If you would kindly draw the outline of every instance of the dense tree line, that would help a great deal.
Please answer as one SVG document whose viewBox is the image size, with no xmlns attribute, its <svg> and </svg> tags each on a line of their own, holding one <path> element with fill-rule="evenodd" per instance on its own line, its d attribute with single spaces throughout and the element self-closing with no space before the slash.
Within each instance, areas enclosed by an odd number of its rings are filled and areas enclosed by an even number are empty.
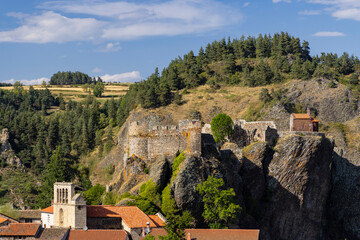
<svg viewBox="0 0 360 240">
<path fill-rule="evenodd" d="M 201 47 L 197 56 L 191 51 L 182 57 L 172 60 L 166 68 L 160 74 L 158 69 L 147 79 L 132 86 L 129 92 L 124 98 L 132 99 L 126 101 L 131 103 L 127 110 L 139 104 L 145 108 L 156 108 L 174 102 L 181 104 L 181 95 L 179 90 L 193 88 L 206 83 L 215 86 L 221 83 L 245 86 L 261 86 L 282 81 L 286 79 L 297 78 L 306 80 L 315 77 L 325 78 L 342 81 L 346 84 L 358 85 L 358 72 L 360 72 L 360 62 L 358 58 L 345 53 L 340 57 L 335 54 L 327 54 L 323 53 L 319 56 L 310 56 L 310 50 L 309 43 L 284 32 L 272 35 L 260 35 L 256 37 L 242 37 L 238 39 L 224 39 L 207 44 L 205 49 Z M 344 77 L 350 74 L 350 78 Z"/>
<path fill-rule="evenodd" d="M 91 77 L 86 74 L 79 72 L 69 72 L 71 71 L 64 72 L 60 72 L 60 71 L 56 73 L 50 78 L 49 84 L 52 85 L 65 85 L 84 84 L 89 84 L 94 83 L 95 85 L 97 81 L 102 81 L 99 77 L 96 81 L 96 79 Z"/>
<path fill-rule="evenodd" d="M 32 87 L 27 92 L 20 86 L 11 91 L 0 90 L 0 129 L 9 128 L 10 142 L 17 156 L 21 159 L 27 170 L 41 177 L 43 183 L 38 193 L 39 197 L 36 201 L 43 207 L 49 204 L 52 197 L 52 189 L 54 181 L 71 181 L 76 179 L 85 187 L 91 186 L 88 176 L 88 169 L 81 165 L 78 160 L 81 155 L 86 154 L 98 146 L 100 154 L 108 152 L 113 147 L 113 127 L 122 123 L 123 119 L 118 117 L 123 115 L 119 111 L 123 100 L 108 99 L 102 106 L 90 95 L 84 102 L 80 103 L 72 101 L 65 102 L 61 96 L 54 97 L 48 89 L 36 90 Z"/>
</svg>

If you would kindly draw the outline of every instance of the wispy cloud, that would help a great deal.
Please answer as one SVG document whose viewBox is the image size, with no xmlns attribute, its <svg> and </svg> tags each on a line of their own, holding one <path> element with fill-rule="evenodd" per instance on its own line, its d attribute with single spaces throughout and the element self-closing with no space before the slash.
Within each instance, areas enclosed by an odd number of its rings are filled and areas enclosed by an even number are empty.
<svg viewBox="0 0 360 240">
<path fill-rule="evenodd" d="M 8 14 L 13 17 L 21 18 L 21 25 L 17 28 L 7 31 L 0 32 L 0 42 L 27 42 L 38 43 L 80 41 L 115 41 L 138 38 L 149 36 L 171 36 L 175 35 L 199 33 L 221 28 L 227 25 L 235 23 L 241 20 L 242 16 L 238 9 L 234 9 L 225 3 L 218 0 L 189 0 L 145 1 L 140 2 L 128 1 L 107 1 L 101 0 L 87 1 L 82 0 L 78 1 L 52 1 L 46 2 L 38 7 L 45 11 L 37 15 L 27 15 L 20 13 L 14 13 Z M 67 14 L 82 16 L 88 17 L 82 17 L 70 18 Z M 115 49 L 119 50 L 117 46 L 111 50 Z"/>
<path fill-rule="evenodd" d="M 141 80 L 142 79 L 141 75 L 139 71 L 134 71 L 130 72 L 123 73 L 111 75 L 108 74 L 101 76 L 102 80 L 103 80 L 106 82 L 136 82 Z"/>
<path fill-rule="evenodd" d="M 98 67 L 96 67 L 93 69 L 92 70 L 93 73 L 98 73 L 102 72 L 102 69 Z"/>
<path fill-rule="evenodd" d="M 243 7 L 248 7 L 250 4 L 250 2 L 245 2 L 243 5 Z"/>
<path fill-rule="evenodd" d="M 12 79 L 1 81 L 1 82 L 5 83 L 9 83 L 13 84 L 17 81 L 21 82 L 24 85 L 38 85 L 42 84 L 43 81 L 47 82 L 45 83 L 49 82 L 50 79 L 45 77 L 42 77 L 42 78 L 27 80 L 18 80 Z"/>
<path fill-rule="evenodd" d="M 323 12 L 320 10 L 306 10 L 302 11 L 299 11 L 298 14 L 301 15 L 310 15 L 308 16 L 315 15 L 319 15 Z"/>
<path fill-rule="evenodd" d="M 272 0 L 273 3 L 277 3 L 282 2 L 290 3 L 292 1 L 290 0 Z"/>
<path fill-rule="evenodd" d="M 353 20 L 360 21 L 360 1 L 358 0 L 308 0 L 309 3 L 325 5 L 327 6 L 326 10 L 330 12 L 331 16 L 332 16 L 338 19 L 349 19 Z"/>
<path fill-rule="evenodd" d="M 99 52 L 115 52 L 120 50 L 121 48 L 120 43 L 118 42 L 114 42 L 116 43 L 109 42 L 111 43 L 107 43 L 105 46 L 98 49 Z"/>
<path fill-rule="evenodd" d="M 314 34 L 313 35 L 313 36 L 318 37 L 340 37 L 345 36 L 345 34 L 341 32 L 329 32 L 323 31 L 325 32 L 318 32 Z"/>
</svg>

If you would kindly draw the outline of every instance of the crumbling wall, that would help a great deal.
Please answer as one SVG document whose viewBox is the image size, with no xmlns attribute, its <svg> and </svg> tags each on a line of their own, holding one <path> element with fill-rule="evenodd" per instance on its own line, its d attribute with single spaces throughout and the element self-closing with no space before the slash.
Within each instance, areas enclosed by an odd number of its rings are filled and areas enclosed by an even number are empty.
<svg viewBox="0 0 360 240">
<path fill-rule="evenodd" d="M 134 155 L 143 159 L 151 159 L 156 158 L 159 156 L 171 156 L 175 155 L 177 151 L 184 151 L 194 153 L 201 153 L 201 121 L 181 120 L 178 125 L 160 125 L 150 126 L 145 122 L 138 122 L 138 121 L 129 123 L 129 133 L 127 141 L 124 145 L 124 149 L 126 157 Z"/>
<path fill-rule="evenodd" d="M 241 119 L 237 119 L 234 123 L 234 132 L 230 138 L 233 141 L 238 144 L 239 147 L 244 147 L 256 141 L 268 142 L 269 144 L 273 144 L 276 138 L 278 137 L 275 123 L 272 121 L 263 121 L 251 122 L 247 122 Z"/>
</svg>

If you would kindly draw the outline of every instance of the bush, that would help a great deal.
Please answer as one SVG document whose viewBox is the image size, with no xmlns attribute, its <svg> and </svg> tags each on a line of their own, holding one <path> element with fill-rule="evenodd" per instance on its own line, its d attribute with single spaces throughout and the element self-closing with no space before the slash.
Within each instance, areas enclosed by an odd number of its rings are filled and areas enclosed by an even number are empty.
<svg viewBox="0 0 360 240">
<path fill-rule="evenodd" d="M 171 181 L 173 181 L 176 177 L 179 170 L 179 167 L 182 162 L 183 162 L 184 158 L 184 152 L 181 152 L 174 160 L 172 167 L 172 176 Z"/>
<path fill-rule="evenodd" d="M 233 122 L 231 118 L 227 115 L 223 113 L 221 113 L 214 117 L 211 122 L 211 130 L 213 134 L 216 143 L 224 141 L 225 138 L 233 133 Z"/>
<path fill-rule="evenodd" d="M 105 192 L 105 187 L 101 186 L 100 184 L 96 184 L 96 185 L 92 187 L 88 190 L 83 193 L 83 195 L 85 199 L 87 204 L 90 205 L 96 205 L 100 203 L 102 199 L 102 196 Z"/>
</svg>

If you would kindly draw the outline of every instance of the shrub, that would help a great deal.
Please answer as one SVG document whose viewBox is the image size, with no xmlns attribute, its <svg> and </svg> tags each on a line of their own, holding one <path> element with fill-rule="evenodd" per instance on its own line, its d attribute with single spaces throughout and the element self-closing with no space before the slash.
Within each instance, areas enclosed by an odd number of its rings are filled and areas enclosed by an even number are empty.
<svg viewBox="0 0 360 240">
<path fill-rule="evenodd" d="M 214 136 L 215 142 L 220 142 L 224 141 L 225 138 L 233 133 L 233 122 L 231 118 L 227 115 L 223 113 L 221 113 L 214 117 L 211 122 L 211 130 Z"/>
<path fill-rule="evenodd" d="M 102 199 L 102 195 L 103 195 L 105 191 L 105 187 L 101 186 L 100 184 L 96 184 L 96 185 L 92 187 L 88 190 L 83 193 L 83 195 L 85 199 L 87 204 L 90 205 L 96 205 L 100 203 Z"/>
</svg>

